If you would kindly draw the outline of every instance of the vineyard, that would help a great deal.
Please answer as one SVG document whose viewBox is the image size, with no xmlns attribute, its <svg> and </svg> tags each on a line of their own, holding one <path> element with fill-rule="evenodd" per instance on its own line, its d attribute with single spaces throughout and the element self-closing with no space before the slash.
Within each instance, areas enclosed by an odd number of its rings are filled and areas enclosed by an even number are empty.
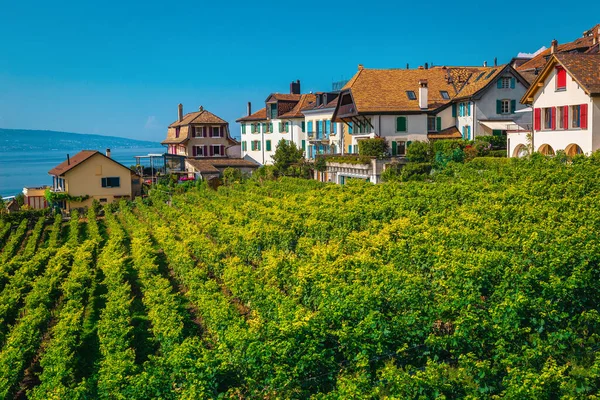
<svg viewBox="0 0 600 400">
<path fill-rule="evenodd" d="M 71 215 L 70 220 L 44 218 L 0 221 L 0 398 L 64 399 L 85 398 L 123 399 L 176 398 L 300 398 L 331 399 L 364 398 L 500 398 L 521 399 L 600 398 L 600 165 L 600 157 L 577 157 L 572 161 L 534 157 L 529 160 L 485 159 L 449 166 L 426 181 L 373 185 L 357 181 L 341 186 L 290 178 L 261 182 L 253 180 L 213 189 L 200 185 L 178 193 L 156 190 L 147 198 Z"/>
</svg>

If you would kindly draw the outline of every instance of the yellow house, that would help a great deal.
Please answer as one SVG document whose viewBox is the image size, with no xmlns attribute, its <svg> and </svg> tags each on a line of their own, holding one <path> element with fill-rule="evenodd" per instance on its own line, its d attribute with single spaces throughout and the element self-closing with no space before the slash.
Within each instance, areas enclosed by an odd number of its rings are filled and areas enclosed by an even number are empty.
<svg viewBox="0 0 600 400">
<path fill-rule="evenodd" d="M 60 202 L 60 207 L 69 210 L 75 208 L 85 208 L 91 206 L 94 199 L 103 204 L 125 199 L 132 199 L 136 196 L 141 194 L 141 182 L 138 175 L 123 165 L 110 158 L 110 149 L 106 150 L 106 155 L 94 150 L 84 150 L 71 157 L 49 171 L 53 178 L 52 192 L 68 194 L 68 198 Z"/>
</svg>

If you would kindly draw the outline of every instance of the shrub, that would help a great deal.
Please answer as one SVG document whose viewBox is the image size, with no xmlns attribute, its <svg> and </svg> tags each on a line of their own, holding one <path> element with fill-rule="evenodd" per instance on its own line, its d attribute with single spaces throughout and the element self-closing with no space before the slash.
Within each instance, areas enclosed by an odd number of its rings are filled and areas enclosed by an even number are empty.
<svg viewBox="0 0 600 400">
<path fill-rule="evenodd" d="M 400 180 L 405 182 L 408 181 L 416 181 L 425 180 L 429 175 L 433 167 L 431 163 L 409 163 L 400 169 Z"/>
<path fill-rule="evenodd" d="M 433 151 L 431 143 L 422 141 L 415 141 L 408 146 L 406 150 L 406 157 L 409 162 L 420 163 L 431 162 L 433 159 Z"/>
<path fill-rule="evenodd" d="M 223 183 L 226 185 L 230 185 L 234 183 L 240 183 L 244 180 L 243 179 L 242 173 L 240 169 L 228 167 L 223 172 Z"/>
<path fill-rule="evenodd" d="M 491 157 L 506 158 L 507 156 L 507 150 L 491 150 L 490 152 L 489 150 L 488 156 Z"/>
<path fill-rule="evenodd" d="M 399 163 L 393 163 L 386 165 L 385 169 L 382 173 L 381 178 L 382 182 L 389 182 L 399 180 L 402 167 Z"/>
<path fill-rule="evenodd" d="M 359 151 L 359 155 L 364 156 L 382 158 L 386 157 L 388 152 L 388 144 L 386 140 L 382 138 L 374 138 L 370 139 L 366 139 L 358 141 Z"/>
<path fill-rule="evenodd" d="M 288 175 L 292 172 L 289 170 L 292 165 L 300 163 L 304 158 L 304 154 L 302 150 L 296 147 L 295 143 L 291 142 L 289 143 L 282 138 L 277 145 L 276 151 L 272 158 L 273 158 L 273 165 L 278 175 Z"/>
<path fill-rule="evenodd" d="M 505 135 L 494 136 L 490 135 L 487 135 L 483 136 L 478 136 L 477 139 L 485 142 L 490 143 L 493 149 L 506 149 L 507 147 L 507 136 Z"/>
</svg>

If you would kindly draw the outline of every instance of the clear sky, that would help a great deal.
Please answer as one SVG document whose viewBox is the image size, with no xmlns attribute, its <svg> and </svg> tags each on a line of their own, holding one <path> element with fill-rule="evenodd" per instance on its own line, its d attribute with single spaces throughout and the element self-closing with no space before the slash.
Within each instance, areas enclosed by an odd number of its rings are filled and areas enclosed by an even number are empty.
<svg viewBox="0 0 600 400">
<path fill-rule="evenodd" d="M 232 133 L 240 132 L 234 120 L 245 114 L 247 101 L 252 101 L 254 111 L 259 109 L 270 92 L 288 92 L 290 81 L 300 79 L 303 92 L 331 89 L 331 82 L 351 78 L 359 63 L 372 68 L 416 67 L 427 62 L 437 65 L 481 65 L 483 61 L 505 63 L 519 52 L 533 52 L 556 38 L 560 43 L 574 39 L 600 21 L 600 1 L 591 1 L 573 8 L 556 1 L 484 2 L 455 3 L 446 1 L 316 1 L 311 2 L 193 1 L 58 1 L 0 0 L 0 128 L 44 129 L 111 135 L 160 141 L 166 133 L 166 126 L 177 118 L 177 103 L 183 102 L 185 112 L 195 110 L 201 105 L 230 122 Z"/>
</svg>

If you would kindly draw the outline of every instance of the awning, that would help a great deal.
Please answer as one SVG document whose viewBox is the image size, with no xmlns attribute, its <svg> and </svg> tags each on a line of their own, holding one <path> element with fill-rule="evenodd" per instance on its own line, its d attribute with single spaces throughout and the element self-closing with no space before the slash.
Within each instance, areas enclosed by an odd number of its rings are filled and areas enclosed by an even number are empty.
<svg viewBox="0 0 600 400">
<path fill-rule="evenodd" d="M 533 112 L 533 108 L 531 107 L 528 107 L 514 111 L 517 113 Z"/>
<path fill-rule="evenodd" d="M 508 130 L 508 126 L 511 125 L 516 125 L 514 121 L 510 120 L 506 120 L 508 121 L 480 121 L 480 125 L 481 124 L 493 130 L 501 130 L 503 131 Z"/>
</svg>

